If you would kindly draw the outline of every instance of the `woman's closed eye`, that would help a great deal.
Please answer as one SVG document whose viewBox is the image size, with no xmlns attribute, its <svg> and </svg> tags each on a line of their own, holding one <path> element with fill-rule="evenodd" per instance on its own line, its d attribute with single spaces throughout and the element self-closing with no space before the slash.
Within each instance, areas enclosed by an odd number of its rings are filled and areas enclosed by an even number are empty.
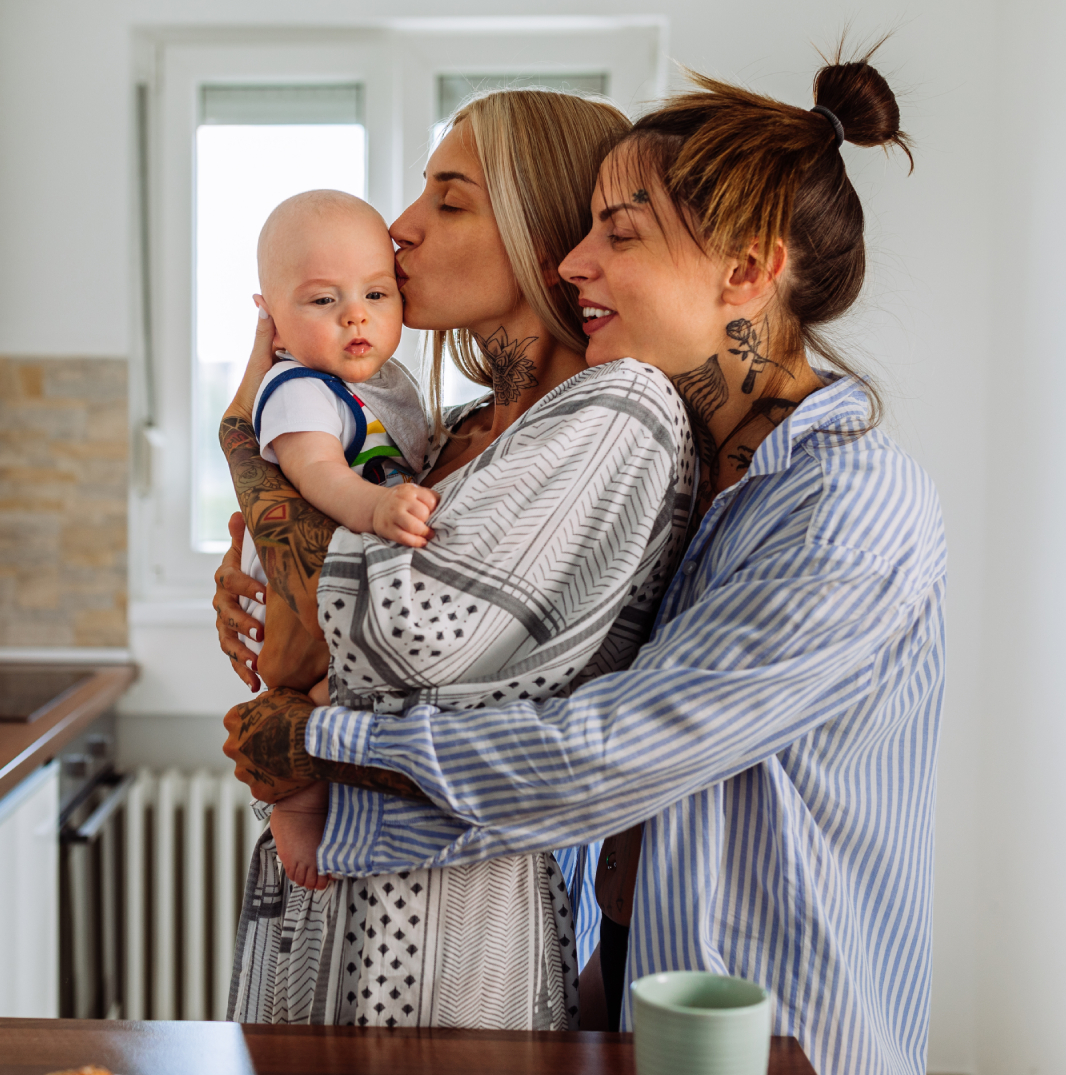
<svg viewBox="0 0 1066 1075">
<path fill-rule="evenodd" d="M 441 212 L 450 213 L 455 213 L 463 211 L 461 207 L 441 202 L 438 207 Z"/>
</svg>

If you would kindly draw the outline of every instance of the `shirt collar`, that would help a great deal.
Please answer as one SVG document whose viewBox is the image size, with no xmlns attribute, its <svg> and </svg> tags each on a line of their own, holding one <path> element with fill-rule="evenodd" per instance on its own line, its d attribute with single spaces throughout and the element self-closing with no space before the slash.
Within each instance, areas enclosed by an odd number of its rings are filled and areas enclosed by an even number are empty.
<svg viewBox="0 0 1066 1075">
<path fill-rule="evenodd" d="M 785 470 L 790 466 L 794 446 L 814 429 L 830 429 L 842 432 L 859 430 L 869 419 L 869 403 L 861 383 L 854 377 L 826 370 L 815 370 L 816 374 L 826 382 L 825 386 L 807 396 L 790 416 L 780 423 L 760 444 L 747 471 L 747 477 L 777 473 Z"/>
</svg>

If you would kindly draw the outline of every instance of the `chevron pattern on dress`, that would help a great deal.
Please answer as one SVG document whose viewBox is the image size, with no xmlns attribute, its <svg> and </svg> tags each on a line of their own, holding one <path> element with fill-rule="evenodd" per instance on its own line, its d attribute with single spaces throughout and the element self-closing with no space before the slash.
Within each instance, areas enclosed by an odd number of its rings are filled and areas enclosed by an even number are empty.
<svg viewBox="0 0 1066 1075">
<path fill-rule="evenodd" d="M 323 947 L 332 941 L 333 933 L 330 927 L 336 918 L 336 899 L 339 886 L 332 884 L 320 892 L 289 885 L 285 921 L 281 932 L 274 988 L 273 1023 L 310 1023 L 323 960 Z M 326 948 L 326 962 L 330 954 Z"/>
<path fill-rule="evenodd" d="M 628 359 L 585 371 L 548 393 L 477 458 L 437 485 L 442 498 L 432 520 L 436 536 L 424 550 L 414 550 L 340 528 L 334 536 L 318 587 L 320 622 L 330 648 L 330 688 L 334 702 L 391 714 L 420 701 L 451 709 L 474 709 L 520 699 L 544 700 L 600 674 L 627 666 L 646 637 L 682 549 L 691 498 L 695 453 L 684 405 L 661 372 Z M 565 884 L 557 893 L 550 855 L 525 855 L 455 867 L 335 881 L 337 914 L 329 921 L 325 906 L 292 893 L 284 912 L 285 926 L 244 947 L 240 971 L 248 997 L 267 985 L 269 975 L 269 996 L 277 1002 L 254 1008 L 265 1020 L 317 1020 L 387 1026 L 430 1025 L 524 1029 L 542 1025 L 564 1030 L 576 1016 L 576 957 Z M 255 887 L 266 898 L 272 863 L 264 865 Z M 247 900 L 241 930 L 256 910 Z"/>
<path fill-rule="evenodd" d="M 442 891 L 432 1013 L 433 1025 L 475 1028 L 525 1029 L 534 1026 L 537 998 L 547 995 L 548 1027 L 565 1030 L 567 1023 L 559 944 L 553 911 L 543 882 L 548 876 L 547 855 L 505 857 L 477 864 L 440 870 Z"/>
<path fill-rule="evenodd" d="M 331 649 L 331 678 L 338 700 L 373 699 L 376 711 L 393 712 L 422 701 L 449 708 L 471 708 L 523 698 L 539 700 L 567 691 L 591 660 L 597 673 L 627 664 L 645 636 L 682 546 L 691 492 L 694 452 L 683 403 L 659 372 L 626 359 L 572 378 L 565 393 L 549 393 L 477 459 L 439 484 L 442 500 L 434 516 L 436 539 L 420 551 L 338 529 L 320 584 L 320 621 Z"/>
<path fill-rule="evenodd" d="M 241 1022 L 273 1022 L 274 984 L 283 923 L 285 877 L 278 867 L 276 849 L 272 835 L 268 828 L 262 835 L 253 850 L 237 939 L 235 944 L 234 969 L 227 1018 Z"/>
</svg>

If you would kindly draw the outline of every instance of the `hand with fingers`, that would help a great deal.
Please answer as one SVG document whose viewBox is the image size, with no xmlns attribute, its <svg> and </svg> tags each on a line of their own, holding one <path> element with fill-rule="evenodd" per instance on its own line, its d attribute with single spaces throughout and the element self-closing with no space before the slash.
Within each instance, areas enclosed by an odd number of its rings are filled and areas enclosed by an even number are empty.
<svg viewBox="0 0 1066 1075">
<path fill-rule="evenodd" d="M 228 525 L 232 543 L 215 575 L 216 591 L 212 604 L 216 612 L 216 626 L 222 651 L 227 655 L 236 673 L 249 687 L 253 693 L 260 689 L 260 680 L 257 674 L 257 654 L 246 646 L 238 636 L 242 634 L 257 641 L 263 641 L 264 626 L 242 609 L 238 598 L 244 596 L 265 605 L 266 599 L 263 585 L 241 571 L 241 559 L 245 528 L 243 516 L 239 512 L 232 514 Z"/>
<path fill-rule="evenodd" d="M 433 530 L 427 525 L 429 517 L 439 502 L 440 496 L 431 489 L 409 483 L 386 488 L 374 507 L 373 516 L 373 530 L 379 537 L 415 548 L 423 548 L 433 536 Z"/>
<path fill-rule="evenodd" d="M 242 380 L 232 401 L 224 416 L 240 417 L 251 423 L 253 418 L 255 398 L 262 380 L 270 370 L 275 361 L 274 348 L 276 333 L 274 321 L 267 313 L 265 307 L 261 305 L 262 297 L 258 295 L 255 298 L 259 313 L 253 346 Z"/>
<path fill-rule="evenodd" d="M 235 764 L 235 776 L 250 786 L 255 797 L 266 802 L 274 802 L 310 786 L 318 777 L 314 770 L 315 761 L 306 751 L 304 736 L 307 721 L 314 706 L 306 695 L 285 687 L 267 691 L 254 699 L 231 708 L 223 720 L 228 736 L 222 750 Z"/>
</svg>

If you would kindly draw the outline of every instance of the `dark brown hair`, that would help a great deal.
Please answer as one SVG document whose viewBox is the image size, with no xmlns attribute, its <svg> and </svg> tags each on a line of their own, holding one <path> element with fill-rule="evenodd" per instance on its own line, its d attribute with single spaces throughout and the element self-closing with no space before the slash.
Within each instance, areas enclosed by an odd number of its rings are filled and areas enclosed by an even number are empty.
<svg viewBox="0 0 1066 1075">
<path fill-rule="evenodd" d="M 743 256 L 756 242 L 759 258 L 770 258 L 778 241 L 786 243 L 789 264 L 778 289 L 779 319 L 774 332 L 783 337 L 785 361 L 798 362 L 806 350 L 819 355 L 843 372 L 857 376 L 823 334 L 824 327 L 844 313 L 857 299 L 866 273 L 863 211 L 838 149 L 836 130 L 829 117 L 688 71 L 698 90 L 674 96 L 661 108 L 641 118 L 623 142 L 634 146 L 639 174 L 656 174 L 690 234 L 704 249 L 725 256 Z M 907 136 L 900 131 L 899 108 L 887 81 L 868 61 L 883 39 L 858 59 L 842 62 L 842 45 L 814 79 L 814 101 L 837 116 L 847 141 L 863 146 L 898 146 L 913 163 Z M 860 378 L 870 399 L 870 425 L 878 421 L 883 407 L 876 389 L 864 378 Z"/>
</svg>

